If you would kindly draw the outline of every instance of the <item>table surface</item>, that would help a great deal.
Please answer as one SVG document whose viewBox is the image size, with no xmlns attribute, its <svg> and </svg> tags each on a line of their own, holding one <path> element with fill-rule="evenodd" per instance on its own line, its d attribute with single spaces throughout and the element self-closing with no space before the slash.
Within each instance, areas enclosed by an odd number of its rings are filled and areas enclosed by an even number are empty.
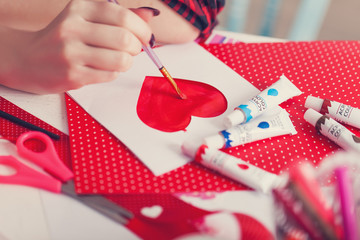
<svg viewBox="0 0 360 240">
<path fill-rule="evenodd" d="M 19 186 L 0 185 L 0 228 L 0 240 L 9 239 L 9 240 L 36 239 L 118 239 L 120 235 L 123 239 L 139 239 L 133 234 L 124 227 L 119 225 L 79 203 L 67 197 L 50 193 L 45 191 Z M 3 97 L 63 132 L 68 134 L 65 102 L 62 94 L 48 95 L 39 96 L 16 91 L 0 86 L 0 90 Z M 283 40 L 244 34 L 219 31 L 214 31 L 214 34 L 224 35 L 238 40 L 244 42 L 266 42 L 283 41 Z M 37 107 L 41 104 L 41 108 Z"/>
</svg>

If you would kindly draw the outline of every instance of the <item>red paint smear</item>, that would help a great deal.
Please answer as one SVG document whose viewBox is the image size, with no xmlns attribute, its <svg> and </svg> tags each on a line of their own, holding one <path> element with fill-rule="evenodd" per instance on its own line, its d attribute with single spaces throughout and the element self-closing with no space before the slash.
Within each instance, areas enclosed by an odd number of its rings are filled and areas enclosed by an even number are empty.
<svg viewBox="0 0 360 240">
<path fill-rule="evenodd" d="M 248 165 L 242 164 L 238 164 L 238 167 L 244 170 L 246 170 L 250 167 Z"/>
<path fill-rule="evenodd" d="M 147 76 L 144 81 L 137 104 L 137 113 L 140 119 L 148 126 L 164 132 L 174 132 L 182 130 L 185 130 L 191 121 L 191 116 L 206 118 L 215 117 L 223 113 L 227 108 L 227 101 L 224 95 L 217 89 L 207 84 L 190 80 L 174 79 L 181 90 L 187 97 L 187 99 L 180 99 L 179 97 L 172 87 L 164 77 L 159 77 Z"/>
</svg>

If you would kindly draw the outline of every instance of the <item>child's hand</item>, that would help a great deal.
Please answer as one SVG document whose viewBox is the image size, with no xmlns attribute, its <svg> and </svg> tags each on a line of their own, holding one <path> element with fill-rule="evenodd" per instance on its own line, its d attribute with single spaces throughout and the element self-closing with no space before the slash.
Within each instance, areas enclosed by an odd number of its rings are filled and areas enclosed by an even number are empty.
<svg viewBox="0 0 360 240">
<path fill-rule="evenodd" d="M 137 9 L 132 11 L 115 4 L 90 0 L 73 0 L 47 27 L 36 33 L 15 31 L 11 45 L 15 48 L 15 53 L 8 61 L 8 71 L 5 78 L 1 80 L 3 84 L 9 87 L 35 93 L 56 93 L 79 88 L 87 84 L 114 80 L 120 72 L 128 70 L 132 64 L 133 56 L 140 52 L 143 44 L 148 46 L 152 33 L 150 27 L 146 22 L 153 16 L 153 11 L 145 9 Z"/>
</svg>

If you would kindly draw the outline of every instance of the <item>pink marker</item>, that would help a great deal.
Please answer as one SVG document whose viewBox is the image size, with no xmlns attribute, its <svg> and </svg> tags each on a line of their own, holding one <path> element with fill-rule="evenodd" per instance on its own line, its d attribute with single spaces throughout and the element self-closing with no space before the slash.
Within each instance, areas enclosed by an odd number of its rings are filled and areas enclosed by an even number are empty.
<svg viewBox="0 0 360 240">
<path fill-rule="evenodd" d="M 348 240 L 355 240 L 359 239 L 358 236 L 356 217 L 355 210 L 355 205 L 352 188 L 351 187 L 351 183 L 350 178 L 347 167 L 337 167 L 335 170 L 335 175 L 337 178 L 337 185 L 340 198 L 341 211 L 344 229 L 345 239 Z"/>
<path fill-rule="evenodd" d="M 253 165 L 248 163 L 245 161 L 221 151 L 215 148 L 210 148 L 206 145 L 199 146 L 191 142 L 185 142 L 182 146 L 182 151 L 187 155 L 193 158 L 199 163 L 224 175 L 249 187 L 263 192 L 268 193 L 275 187 L 279 186 L 283 182 L 283 178 Z"/>
</svg>

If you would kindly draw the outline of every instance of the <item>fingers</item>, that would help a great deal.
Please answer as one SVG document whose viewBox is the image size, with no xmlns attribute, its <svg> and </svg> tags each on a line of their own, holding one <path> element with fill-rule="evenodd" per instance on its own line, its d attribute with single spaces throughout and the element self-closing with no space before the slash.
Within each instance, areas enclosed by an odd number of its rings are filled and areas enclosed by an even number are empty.
<svg viewBox="0 0 360 240">
<path fill-rule="evenodd" d="M 119 72 L 127 71 L 131 66 L 133 62 L 133 56 L 137 54 L 141 51 L 142 45 L 148 45 L 152 35 L 151 29 L 147 23 L 154 14 L 152 10 L 146 9 L 136 9 L 130 10 L 106 1 L 101 2 L 92 0 L 72 0 L 58 17 L 44 29 L 36 33 L 33 49 L 34 48 L 40 61 L 31 62 L 51 71 L 49 73 L 34 77 L 38 83 L 28 87 L 33 92 L 54 92 L 78 88 L 87 84 L 109 81 L 114 80 L 117 76 Z M 46 81 L 49 77 L 54 75 L 58 77 L 51 77 L 52 81 Z M 43 83 L 47 83 L 45 88 Z"/>
<path fill-rule="evenodd" d="M 84 66 L 80 66 L 69 81 L 67 86 L 69 91 L 69 89 L 77 89 L 87 85 L 92 84 L 112 81 L 118 77 L 119 73 L 115 71 L 108 71 L 96 69 L 90 67 Z"/>
<path fill-rule="evenodd" d="M 87 23 L 79 30 L 83 33 L 81 34 L 83 42 L 91 46 L 110 49 L 118 51 L 128 52 L 127 53 L 133 56 L 139 54 L 141 50 L 142 46 L 141 42 L 128 30 L 124 28 L 121 28 L 108 25 L 104 25 L 96 23 Z"/>
<path fill-rule="evenodd" d="M 129 53 L 120 51 L 115 51 L 108 49 L 94 47 L 90 47 L 85 45 L 82 50 L 80 48 L 81 55 L 79 56 L 81 65 L 89 67 L 106 71 L 110 71 L 123 72 L 127 71 L 132 65 L 133 61 L 133 57 Z"/>
<path fill-rule="evenodd" d="M 137 55 L 141 50 L 143 45 L 148 45 L 151 39 L 152 33 L 150 28 L 146 21 L 148 21 L 155 15 L 159 14 L 156 10 L 144 8 L 130 10 L 113 3 L 88 0 L 75 0 L 69 5 L 68 14 L 74 13 L 80 15 L 85 22 L 76 17 L 76 22 L 79 22 L 79 26 L 75 28 L 79 33 L 79 37 L 82 42 L 94 48 L 95 49 L 88 48 L 84 56 L 91 58 L 85 61 L 88 66 L 106 70 L 125 71 L 130 68 L 132 61 L 131 56 Z M 92 59 L 102 59 L 97 62 Z M 96 57 L 90 57 L 90 55 L 96 55 Z M 114 52 L 105 50 L 115 50 Z"/>
<path fill-rule="evenodd" d="M 130 10 L 132 11 L 146 22 L 148 23 L 154 16 L 158 16 L 160 13 L 160 11 L 156 9 L 148 7 L 143 7 L 139 8 L 131 8 Z"/>
<path fill-rule="evenodd" d="M 34 84 L 25 88 L 24 90 L 39 94 L 59 93 L 80 88 L 90 84 L 94 84 L 103 82 L 107 82 L 115 80 L 118 77 L 119 73 L 115 71 L 107 71 L 86 66 L 78 66 L 67 73 L 67 77 L 65 76 L 53 83 L 45 84 L 41 84 L 41 87 L 34 86 Z"/>
<path fill-rule="evenodd" d="M 111 25 L 129 30 L 143 45 L 148 45 L 151 37 L 152 32 L 149 26 L 143 19 L 133 12 L 119 5 L 110 3 L 106 1 L 90 1 L 73 1 L 73 2 L 70 8 L 74 11 L 81 11 L 82 16 L 86 21 L 94 23 L 102 24 Z"/>
</svg>

